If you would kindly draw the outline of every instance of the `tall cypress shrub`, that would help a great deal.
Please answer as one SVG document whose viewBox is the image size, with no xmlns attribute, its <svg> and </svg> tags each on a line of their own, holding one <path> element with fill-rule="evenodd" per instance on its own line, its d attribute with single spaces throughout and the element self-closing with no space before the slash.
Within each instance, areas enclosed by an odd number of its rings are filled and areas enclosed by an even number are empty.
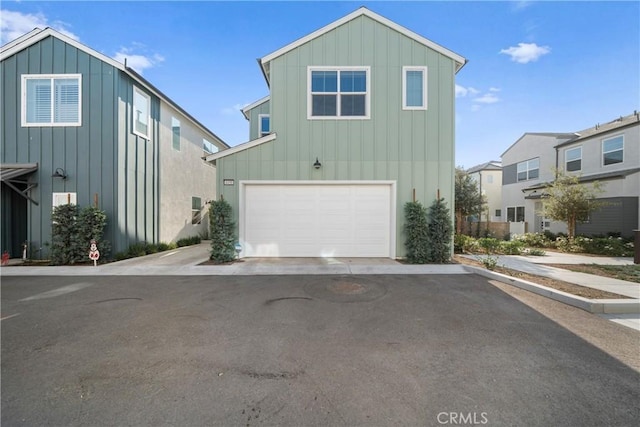
<svg viewBox="0 0 640 427">
<path fill-rule="evenodd" d="M 230 262 L 234 260 L 236 255 L 235 248 L 235 225 L 232 219 L 232 209 L 228 202 L 224 200 L 220 200 L 211 202 L 209 214 L 211 247 L 210 259 L 219 263 Z"/>
<path fill-rule="evenodd" d="M 106 257 L 110 250 L 110 241 L 103 240 L 104 228 L 106 227 L 107 219 L 106 213 L 98 208 L 92 206 L 88 206 L 80 210 L 78 217 L 78 222 L 76 239 L 77 261 L 89 261 L 88 255 L 90 247 L 90 241 L 95 239 L 101 258 Z"/>
<path fill-rule="evenodd" d="M 427 250 L 427 260 L 431 263 L 445 263 L 450 261 L 451 250 L 452 225 L 450 212 L 443 197 L 434 201 L 429 209 L 428 239 L 429 243 Z"/>
<path fill-rule="evenodd" d="M 53 209 L 52 216 L 51 259 L 52 264 L 57 265 L 73 264 L 77 258 L 77 235 L 78 231 L 77 226 L 78 206 L 73 204 L 58 205 Z"/>
<path fill-rule="evenodd" d="M 407 262 L 414 264 L 423 264 L 427 262 L 428 250 L 428 229 L 426 209 L 420 202 L 415 201 L 406 203 L 404 208 L 405 214 L 405 224 L 404 229 L 406 236 L 405 246 L 407 251 Z"/>
</svg>

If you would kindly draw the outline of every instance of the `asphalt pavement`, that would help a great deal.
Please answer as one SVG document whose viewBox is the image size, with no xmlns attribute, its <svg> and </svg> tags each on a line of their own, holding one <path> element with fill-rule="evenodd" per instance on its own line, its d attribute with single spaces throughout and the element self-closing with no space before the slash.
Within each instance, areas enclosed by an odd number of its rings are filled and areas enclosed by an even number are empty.
<svg viewBox="0 0 640 427">
<path fill-rule="evenodd" d="M 635 425 L 640 417 L 640 362 L 637 350 L 639 333 L 566 305 L 472 274 L 440 275 L 335 275 L 205 276 L 2 276 L 2 299 L 2 426 L 68 425 L 103 425 L 244 426 L 267 425 L 302 426 L 429 426 L 463 424 L 525 426 L 578 426 Z"/>
</svg>

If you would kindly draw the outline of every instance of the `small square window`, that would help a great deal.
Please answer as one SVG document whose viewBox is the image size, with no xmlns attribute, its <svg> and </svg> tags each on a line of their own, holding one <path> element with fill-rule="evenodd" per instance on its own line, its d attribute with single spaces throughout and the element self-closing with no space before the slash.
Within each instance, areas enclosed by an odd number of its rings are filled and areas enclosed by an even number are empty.
<svg viewBox="0 0 640 427">
<path fill-rule="evenodd" d="M 496 209 L 495 212 L 495 216 L 497 217 L 501 217 L 501 209 Z"/>
<path fill-rule="evenodd" d="M 259 117 L 259 136 L 262 137 L 267 136 L 270 132 L 270 115 L 266 114 L 260 114 Z"/>
</svg>

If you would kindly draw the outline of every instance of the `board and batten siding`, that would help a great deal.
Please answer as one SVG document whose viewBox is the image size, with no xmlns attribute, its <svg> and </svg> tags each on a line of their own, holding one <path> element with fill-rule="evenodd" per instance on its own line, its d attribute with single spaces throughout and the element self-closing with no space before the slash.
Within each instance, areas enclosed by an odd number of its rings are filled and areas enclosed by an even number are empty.
<svg viewBox="0 0 640 427">
<path fill-rule="evenodd" d="M 110 220 L 115 206 L 115 165 L 116 148 L 114 141 L 116 137 L 115 119 L 117 114 L 115 98 L 119 83 L 115 68 L 53 37 L 48 37 L 2 61 L 0 71 L 2 78 L 2 122 L 1 129 L 2 163 L 38 163 L 39 168 L 30 179 L 38 185 L 29 192 L 38 205 L 27 202 L 28 219 L 27 223 L 30 254 L 35 257 L 47 257 L 47 243 L 51 241 L 52 192 L 76 192 L 79 206 L 93 204 L 94 194 L 98 192 L 100 207 L 111 213 Z M 21 120 L 22 99 L 22 74 L 82 74 L 82 126 L 56 127 L 22 127 Z M 68 176 L 66 180 L 50 177 L 57 168 L 63 168 Z M 108 225 L 106 238 L 113 240 L 115 229 Z"/>
<path fill-rule="evenodd" d="M 259 133 L 259 129 L 260 124 L 259 120 L 259 116 L 265 114 L 270 114 L 270 101 L 268 100 L 253 108 L 248 112 L 249 118 L 249 140 L 253 140 L 260 137 Z"/>
<path fill-rule="evenodd" d="M 155 241 L 152 236 L 157 235 L 157 186 L 153 181 L 157 172 L 157 155 L 154 141 L 143 141 L 131 132 L 132 79 L 111 65 L 54 37 L 48 37 L 6 58 L 0 63 L 2 79 L 1 163 L 38 163 L 39 167 L 30 179 L 38 184 L 29 194 L 39 204 L 27 203 L 28 218 L 27 223 L 30 256 L 35 258 L 48 257 L 47 243 L 51 241 L 52 192 L 76 192 L 79 207 L 91 206 L 97 193 L 99 207 L 106 212 L 108 220 L 104 238 L 110 241 L 114 252 L 126 249 L 129 243 L 139 240 Z M 82 74 L 81 126 L 49 127 L 21 127 L 21 78 L 22 74 Z M 154 138 L 157 133 L 158 101 L 152 97 L 152 114 Z M 57 168 L 63 168 L 68 176 L 66 180 L 51 177 Z M 150 194 L 152 199 L 144 199 Z"/>
<path fill-rule="evenodd" d="M 411 201 L 414 188 L 417 200 L 428 206 L 437 198 L 438 190 L 453 211 L 454 141 L 454 101 L 455 65 L 453 60 L 365 16 L 361 16 L 273 60 L 270 65 L 271 92 L 270 97 L 271 131 L 277 134 L 276 140 L 217 160 L 219 189 L 222 195 L 233 205 L 236 222 L 238 218 L 238 181 L 245 180 L 392 180 L 397 182 L 396 255 L 404 257 L 404 203 Z M 370 66 L 370 120 L 307 120 L 307 85 L 308 66 Z M 428 70 L 428 110 L 402 110 L 402 66 L 426 66 Z M 235 178 L 235 186 L 223 186 L 224 178 Z M 316 156 L 323 165 L 319 170 L 313 168 Z"/>
</svg>

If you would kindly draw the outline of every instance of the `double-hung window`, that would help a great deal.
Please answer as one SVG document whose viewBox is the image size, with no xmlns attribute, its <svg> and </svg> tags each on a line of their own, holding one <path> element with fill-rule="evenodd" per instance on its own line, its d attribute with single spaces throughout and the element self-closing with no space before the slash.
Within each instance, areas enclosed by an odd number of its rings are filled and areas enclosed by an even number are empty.
<svg viewBox="0 0 640 427">
<path fill-rule="evenodd" d="M 624 146 L 624 140 L 622 135 L 614 137 L 602 141 L 603 164 L 604 166 L 623 162 Z"/>
<path fill-rule="evenodd" d="M 403 66 L 403 104 L 402 108 L 405 110 L 427 110 L 427 67 L 407 66 Z"/>
<path fill-rule="evenodd" d="M 172 146 L 174 150 L 179 151 L 180 151 L 181 145 L 180 126 L 180 122 L 177 118 L 173 117 L 171 118 L 172 136 Z"/>
<path fill-rule="evenodd" d="M 582 147 L 580 146 L 578 147 L 570 148 L 565 151 L 565 170 L 568 172 L 580 171 L 581 169 L 582 151 Z"/>
<path fill-rule="evenodd" d="M 369 111 L 370 105 L 370 67 L 308 67 L 308 119 L 368 119 L 370 115 Z"/>
<path fill-rule="evenodd" d="M 58 75 L 22 75 L 22 126 L 81 126 L 81 82 L 82 78 L 80 74 L 62 74 Z"/>
<path fill-rule="evenodd" d="M 517 164 L 517 181 L 523 181 L 533 179 L 537 179 L 539 176 L 539 158 L 534 158 Z"/>
<path fill-rule="evenodd" d="M 134 86 L 133 95 L 133 132 L 138 135 L 146 139 L 150 139 L 150 97 Z"/>
<path fill-rule="evenodd" d="M 270 115 L 266 114 L 261 114 L 260 113 L 258 123 L 259 121 L 259 137 L 263 137 L 269 134 L 270 132 Z"/>
</svg>

